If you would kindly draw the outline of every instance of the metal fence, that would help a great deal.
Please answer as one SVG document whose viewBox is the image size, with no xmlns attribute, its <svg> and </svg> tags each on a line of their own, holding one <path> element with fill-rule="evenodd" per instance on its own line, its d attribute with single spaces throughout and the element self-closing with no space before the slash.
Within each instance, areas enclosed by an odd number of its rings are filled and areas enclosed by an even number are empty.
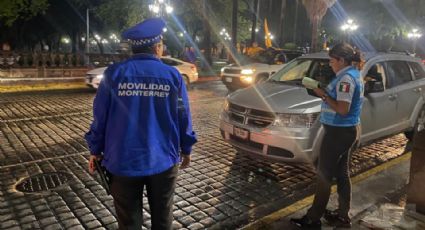
<svg viewBox="0 0 425 230">
<path fill-rule="evenodd" d="M 63 68 L 70 67 L 89 67 L 106 66 L 115 62 L 125 59 L 129 55 L 119 54 L 89 54 L 88 56 L 90 61 L 89 66 L 85 64 L 85 54 L 49 53 L 42 52 L 36 53 L 24 53 L 8 52 L 0 51 L 0 69 L 21 68 L 55 68 L 59 67 Z"/>
</svg>

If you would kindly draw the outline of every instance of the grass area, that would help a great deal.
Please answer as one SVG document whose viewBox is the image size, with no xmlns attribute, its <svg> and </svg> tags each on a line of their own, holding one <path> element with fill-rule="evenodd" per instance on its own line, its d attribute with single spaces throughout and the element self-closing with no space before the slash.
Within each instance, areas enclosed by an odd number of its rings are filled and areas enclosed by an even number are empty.
<svg viewBox="0 0 425 230">
<path fill-rule="evenodd" d="M 87 86 L 83 83 L 78 83 L 72 82 L 74 83 L 37 83 L 29 85 L 29 84 L 4 85 L 0 85 L 0 93 L 16 92 L 29 91 L 41 91 L 45 90 L 66 89 L 87 88 Z"/>
</svg>

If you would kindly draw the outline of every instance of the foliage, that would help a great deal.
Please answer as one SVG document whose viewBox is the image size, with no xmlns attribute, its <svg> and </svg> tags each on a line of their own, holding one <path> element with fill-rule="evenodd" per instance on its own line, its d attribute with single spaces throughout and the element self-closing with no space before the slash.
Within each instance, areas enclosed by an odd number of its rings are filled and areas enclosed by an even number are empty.
<svg viewBox="0 0 425 230">
<path fill-rule="evenodd" d="M 0 0 L 0 20 L 1 24 L 11 27 L 16 20 L 21 19 L 27 20 L 35 16 L 40 13 L 42 13 L 46 10 L 49 5 L 47 0 Z"/>
</svg>

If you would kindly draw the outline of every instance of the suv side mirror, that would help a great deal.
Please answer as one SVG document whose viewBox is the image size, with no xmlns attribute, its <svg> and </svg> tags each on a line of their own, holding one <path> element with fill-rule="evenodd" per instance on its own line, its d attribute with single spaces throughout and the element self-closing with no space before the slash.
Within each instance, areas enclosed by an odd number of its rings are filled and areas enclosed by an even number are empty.
<svg viewBox="0 0 425 230">
<path fill-rule="evenodd" d="M 368 93 L 383 92 L 384 90 L 384 86 L 382 81 L 366 81 L 365 84 L 365 95 L 370 94 Z"/>
</svg>

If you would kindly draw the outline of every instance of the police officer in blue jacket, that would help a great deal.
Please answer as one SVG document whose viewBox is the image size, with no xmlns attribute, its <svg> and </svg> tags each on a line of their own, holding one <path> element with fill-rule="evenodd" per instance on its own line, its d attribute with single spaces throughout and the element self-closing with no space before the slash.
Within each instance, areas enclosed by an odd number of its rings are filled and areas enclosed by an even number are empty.
<svg viewBox="0 0 425 230">
<path fill-rule="evenodd" d="M 180 161 L 180 168 L 184 168 L 189 166 L 192 145 L 196 143 L 196 136 L 192 129 L 192 125 L 186 88 L 181 75 L 175 68 L 166 65 L 160 61 L 163 50 L 162 33 L 166 23 L 158 17 L 146 20 L 123 32 L 122 37 L 128 40 L 131 45 L 134 56 L 123 62 L 109 66 L 106 71 L 98 89 L 94 102 L 93 115 L 94 119 L 88 132 L 85 137 L 91 153 L 89 164 L 89 170 L 92 174 L 95 170 L 94 161 L 102 159 L 102 164 L 112 175 L 110 188 L 114 201 L 118 222 L 120 229 L 141 229 L 142 223 L 142 199 L 144 186 L 146 189 L 151 213 L 152 229 L 171 229 L 173 217 L 172 213 L 173 199 L 177 175 Z"/>
<path fill-rule="evenodd" d="M 304 229 L 321 229 L 321 217 L 323 216 L 330 225 L 339 228 L 350 228 L 352 224 L 349 214 L 351 198 L 350 165 L 351 152 L 360 134 L 360 118 L 363 100 L 363 84 L 360 73 L 353 65 L 353 62 L 362 62 L 360 53 L 355 51 L 348 43 L 338 43 L 329 51 L 330 61 L 330 65 L 336 76 L 325 89 L 316 88 L 314 91 L 323 101 L 321 109 L 320 120 L 324 130 L 324 134 L 320 150 L 317 169 L 317 180 L 316 191 L 313 203 L 306 215 L 301 218 L 292 218 L 291 222 Z M 338 197 L 338 210 L 325 210 L 330 196 L 332 180 L 336 178 Z"/>
</svg>

